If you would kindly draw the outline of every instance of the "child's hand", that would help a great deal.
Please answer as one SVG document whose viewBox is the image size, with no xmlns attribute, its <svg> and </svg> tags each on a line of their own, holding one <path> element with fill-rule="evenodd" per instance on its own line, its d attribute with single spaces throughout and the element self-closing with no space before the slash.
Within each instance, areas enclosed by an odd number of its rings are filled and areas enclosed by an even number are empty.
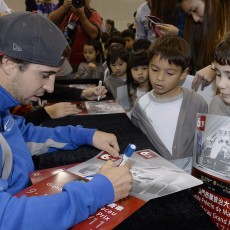
<svg viewBox="0 0 230 230">
<path fill-rule="evenodd" d="M 212 83 L 212 82 L 215 78 L 216 74 L 216 71 L 211 68 L 211 65 L 210 65 L 196 72 L 195 76 L 192 83 L 192 89 L 196 92 L 201 84 L 201 90 L 204 90 L 205 87 Z"/>
<path fill-rule="evenodd" d="M 78 109 L 75 104 L 71 104 L 70 102 L 61 102 L 48 106 L 44 107 L 44 108 L 49 115 L 52 119 L 64 117 L 70 115 L 75 115 L 82 111 Z"/>
<path fill-rule="evenodd" d="M 97 67 L 95 66 L 97 65 L 91 62 L 89 62 L 88 65 L 89 67 L 93 68 Z"/>
</svg>

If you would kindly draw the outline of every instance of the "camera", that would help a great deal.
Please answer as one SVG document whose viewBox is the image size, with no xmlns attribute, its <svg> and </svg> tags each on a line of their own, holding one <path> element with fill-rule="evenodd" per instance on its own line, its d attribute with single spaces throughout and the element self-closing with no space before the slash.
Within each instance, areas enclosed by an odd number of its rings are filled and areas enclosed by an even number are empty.
<svg viewBox="0 0 230 230">
<path fill-rule="evenodd" d="M 85 1 L 83 0 L 72 0 L 72 5 L 76 8 L 80 8 L 84 6 L 85 5 Z"/>
</svg>

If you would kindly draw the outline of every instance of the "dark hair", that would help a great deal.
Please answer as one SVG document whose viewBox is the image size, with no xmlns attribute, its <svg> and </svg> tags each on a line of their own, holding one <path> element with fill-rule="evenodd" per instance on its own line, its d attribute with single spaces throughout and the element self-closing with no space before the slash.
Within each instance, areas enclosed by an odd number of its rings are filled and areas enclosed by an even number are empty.
<svg viewBox="0 0 230 230">
<path fill-rule="evenodd" d="M 113 36 L 111 37 L 107 40 L 109 48 L 112 43 L 117 43 L 122 45 L 125 46 L 125 42 L 123 37 L 119 36 Z"/>
<path fill-rule="evenodd" d="M 148 51 L 141 50 L 143 51 L 131 52 L 130 52 L 128 60 L 128 67 L 129 69 L 140 66 L 148 65 L 147 52 Z"/>
<path fill-rule="evenodd" d="M 157 16 L 159 18 L 166 23 L 171 24 L 175 21 L 175 19 L 177 12 L 181 10 L 180 3 L 179 5 L 178 0 L 152 0 L 151 3 L 151 15 Z"/>
<path fill-rule="evenodd" d="M 194 22 L 193 18 L 190 15 L 186 16 L 186 20 L 185 27 L 184 37 L 188 42 L 191 48 L 192 52 L 192 64 L 195 70 L 198 70 L 210 64 L 213 60 L 213 50 L 216 42 L 219 38 L 225 34 L 225 32 L 229 30 L 228 20 L 230 11 L 230 0 L 204 0 L 205 7 L 204 12 L 203 19 L 202 23 Z M 180 0 L 181 3 L 184 0 Z"/>
<path fill-rule="evenodd" d="M 101 65 L 104 61 L 104 55 L 102 46 L 101 42 L 95 39 L 87 39 L 85 43 L 84 44 L 84 45 L 93 46 L 97 54 L 96 59 L 97 63 L 101 63 Z"/>
<path fill-rule="evenodd" d="M 130 52 L 128 60 L 127 69 L 127 86 L 129 97 L 131 96 L 130 91 L 131 87 L 132 88 L 136 89 L 139 85 L 139 83 L 135 82 L 135 81 L 132 76 L 131 69 L 135 67 L 148 65 L 147 51 L 141 50 L 137 52 Z M 151 88 L 149 83 L 149 85 L 149 91 Z"/>
<path fill-rule="evenodd" d="M 183 72 L 186 68 L 190 67 L 191 57 L 191 50 L 188 44 L 185 40 L 180 37 L 176 35 L 165 35 L 161 37 L 160 37 L 153 41 L 153 42 L 149 48 L 148 53 L 148 62 L 150 62 L 152 58 L 158 56 L 162 59 L 168 60 L 169 64 L 174 64 L 181 67 Z"/>
<path fill-rule="evenodd" d="M 107 65 L 110 72 L 111 74 L 112 72 L 110 65 L 111 64 L 115 63 L 118 59 L 120 59 L 125 62 L 126 62 L 127 64 L 129 55 L 128 53 L 123 45 L 119 44 L 115 44 L 111 46 L 108 51 L 107 60 Z"/>
<path fill-rule="evenodd" d="M 121 34 L 121 35 L 123 38 L 128 37 L 132 38 L 134 41 L 135 37 L 135 32 L 134 31 L 130 29 L 125 29 L 127 30 L 123 30 Z"/>
<path fill-rule="evenodd" d="M 147 51 L 151 44 L 151 42 L 149 40 L 145 39 L 137 39 L 139 40 L 135 40 L 133 44 L 133 49 L 134 51 L 145 50 Z"/>
<path fill-rule="evenodd" d="M 104 32 L 102 32 L 101 35 L 101 41 L 102 43 L 106 43 L 108 41 L 109 37 L 108 33 Z"/>
<path fill-rule="evenodd" d="M 221 65 L 230 65 L 230 32 L 229 32 L 226 34 L 219 40 L 214 48 L 214 58 L 215 62 L 216 62 Z"/>
<path fill-rule="evenodd" d="M 111 25 L 112 29 L 114 26 L 114 21 L 111 19 L 106 19 L 106 23 L 110 25 Z"/>
<path fill-rule="evenodd" d="M 18 67 L 19 71 L 23 72 L 27 70 L 25 69 L 28 69 L 29 65 L 32 64 L 32 63 L 22 60 L 16 58 L 10 57 L 6 55 L 0 55 L 0 63 L 2 63 L 2 60 L 4 57 L 12 61 L 13 62 L 18 64 Z"/>
</svg>

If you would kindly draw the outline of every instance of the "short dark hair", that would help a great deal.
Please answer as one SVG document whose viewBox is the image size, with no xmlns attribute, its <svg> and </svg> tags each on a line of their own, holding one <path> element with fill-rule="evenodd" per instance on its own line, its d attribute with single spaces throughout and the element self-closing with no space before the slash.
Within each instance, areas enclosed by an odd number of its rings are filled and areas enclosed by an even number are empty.
<svg viewBox="0 0 230 230">
<path fill-rule="evenodd" d="M 25 69 L 28 69 L 29 65 L 33 64 L 31 63 L 26 61 L 11 57 L 7 55 L 1 55 L 0 58 L 0 63 L 2 63 L 3 58 L 6 58 L 12 61 L 13 62 L 18 64 L 18 67 L 19 71 L 23 72 L 27 70 Z"/>
<path fill-rule="evenodd" d="M 191 50 L 187 42 L 182 38 L 176 35 L 165 35 L 161 37 L 160 37 L 153 41 L 151 45 L 148 50 L 148 62 L 150 62 L 153 57 L 159 56 L 161 58 L 159 59 L 164 59 L 168 60 L 169 64 L 174 64 L 181 67 L 183 72 L 186 68 L 190 67 L 191 61 Z"/>
<path fill-rule="evenodd" d="M 139 40 L 135 40 L 133 44 L 133 50 L 135 51 L 144 50 L 148 50 L 149 46 L 150 48 L 151 42 L 149 40 L 145 39 L 137 39 Z"/>
<path fill-rule="evenodd" d="M 110 25 L 112 26 L 110 27 L 114 27 L 114 20 L 110 19 L 106 19 L 106 23 Z"/>
<path fill-rule="evenodd" d="M 86 40 L 84 44 L 84 45 L 93 46 L 97 54 L 96 59 L 96 60 L 98 63 L 102 63 L 104 62 L 104 58 L 103 49 L 101 42 L 95 39 L 92 39 L 90 38 Z"/>
<path fill-rule="evenodd" d="M 128 37 L 132 38 L 134 41 L 135 37 L 135 32 L 133 30 L 129 29 L 126 29 L 122 31 L 121 35 L 123 38 Z"/>
<path fill-rule="evenodd" d="M 214 48 L 214 61 L 221 65 L 230 65 L 230 32 L 228 32 L 221 38 L 218 41 Z"/>
<path fill-rule="evenodd" d="M 125 42 L 123 37 L 119 36 L 111 36 L 107 41 L 109 46 L 113 43 L 118 43 L 123 45 L 124 46 L 125 46 Z"/>
</svg>

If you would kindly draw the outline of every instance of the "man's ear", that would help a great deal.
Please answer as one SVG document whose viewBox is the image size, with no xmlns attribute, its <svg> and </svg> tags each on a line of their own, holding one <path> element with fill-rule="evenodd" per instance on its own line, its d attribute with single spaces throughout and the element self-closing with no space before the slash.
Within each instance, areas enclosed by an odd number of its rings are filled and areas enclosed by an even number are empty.
<svg viewBox="0 0 230 230">
<path fill-rule="evenodd" d="M 3 57 L 2 59 L 2 63 L 1 64 L 4 71 L 7 75 L 9 75 L 13 72 L 11 71 L 14 71 L 16 66 L 17 66 L 17 64 L 8 58 L 7 57 Z"/>
<path fill-rule="evenodd" d="M 180 79 L 182 81 L 186 78 L 189 73 L 189 68 L 186 68 L 182 73 Z"/>
</svg>

